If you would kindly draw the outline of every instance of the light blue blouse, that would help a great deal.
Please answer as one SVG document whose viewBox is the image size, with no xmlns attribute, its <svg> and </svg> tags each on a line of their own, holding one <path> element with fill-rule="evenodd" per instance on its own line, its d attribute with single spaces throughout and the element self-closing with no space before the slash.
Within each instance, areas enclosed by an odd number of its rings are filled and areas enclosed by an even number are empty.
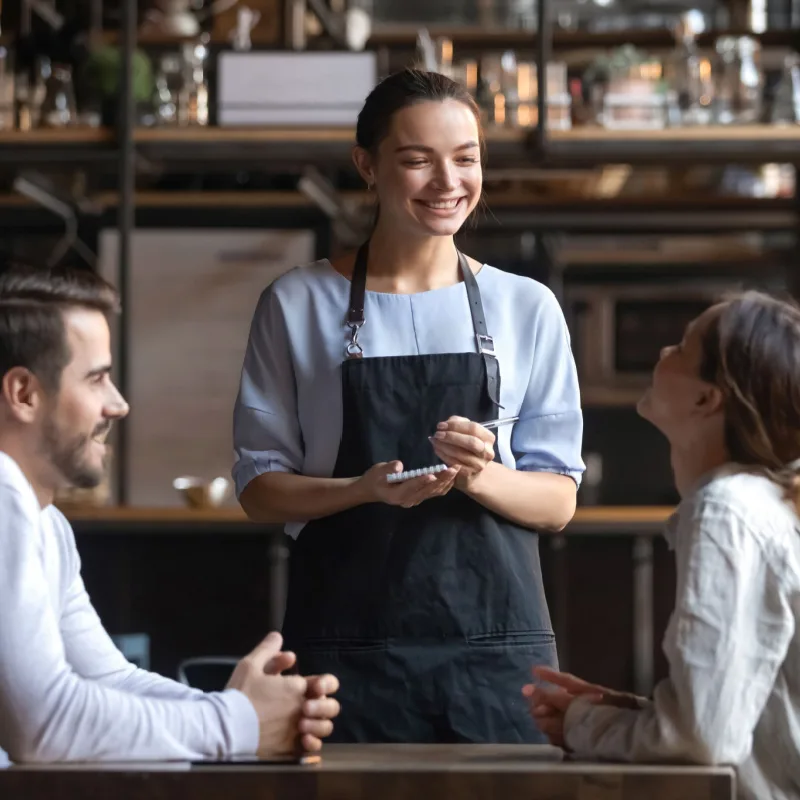
<svg viewBox="0 0 800 800">
<path fill-rule="evenodd" d="M 350 282 L 323 259 L 306 266 L 294 268 L 272 283 L 261 295 L 252 322 L 234 414 L 233 436 L 236 461 L 232 470 L 237 496 L 253 478 L 268 471 L 291 471 L 308 476 L 331 477 L 342 433 L 341 367 L 349 334 L 345 318 L 349 303 Z M 496 447 L 503 464 L 511 468 L 566 474 L 579 483 L 584 467 L 581 456 L 583 425 L 577 376 L 568 330 L 560 307 L 553 293 L 541 283 L 484 265 L 477 275 L 488 331 L 493 337 L 501 374 L 501 416 L 520 415 L 518 423 L 498 429 Z M 464 283 L 451 286 L 416 294 L 365 293 L 365 324 L 358 335 L 366 357 L 477 351 Z M 304 523 L 289 523 L 285 532 L 296 538 Z"/>
</svg>

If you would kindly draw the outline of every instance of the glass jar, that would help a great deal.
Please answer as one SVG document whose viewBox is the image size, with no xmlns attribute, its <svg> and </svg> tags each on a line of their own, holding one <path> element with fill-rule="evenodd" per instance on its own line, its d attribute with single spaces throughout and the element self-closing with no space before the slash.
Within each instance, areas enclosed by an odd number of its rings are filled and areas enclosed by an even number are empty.
<svg viewBox="0 0 800 800">
<path fill-rule="evenodd" d="M 763 76 L 760 66 L 760 45 L 755 39 L 745 36 L 740 37 L 720 37 L 716 43 L 719 67 L 715 90 L 715 121 L 719 124 L 753 124 L 759 122 L 761 118 L 763 90 Z"/>
<path fill-rule="evenodd" d="M 63 64 L 54 64 L 45 86 L 45 94 L 40 113 L 40 123 L 42 127 L 53 128 L 64 127 L 75 123 L 77 113 L 71 67 Z"/>
</svg>

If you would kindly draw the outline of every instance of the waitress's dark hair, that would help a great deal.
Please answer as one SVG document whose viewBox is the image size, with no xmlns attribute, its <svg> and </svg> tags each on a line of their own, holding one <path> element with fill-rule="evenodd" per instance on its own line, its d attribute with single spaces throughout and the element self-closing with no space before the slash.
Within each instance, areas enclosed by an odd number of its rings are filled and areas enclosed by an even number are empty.
<svg viewBox="0 0 800 800">
<path fill-rule="evenodd" d="M 376 153 L 380 144 L 389 132 L 394 114 L 398 111 L 421 102 L 441 102 L 452 100 L 462 103 L 470 109 L 474 115 L 478 126 L 481 155 L 482 160 L 485 152 L 485 144 L 479 108 L 472 96 L 464 86 L 442 74 L 410 68 L 406 68 L 387 77 L 377 84 L 368 96 L 358 117 L 356 128 L 356 144 L 371 153 Z"/>
<path fill-rule="evenodd" d="M 730 459 L 770 478 L 784 489 L 786 496 L 800 513 L 800 470 L 788 465 L 800 457 L 800 307 L 792 300 L 784 300 L 751 290 L 723 301 L 704 332 L 700 373 L 702 379 L 716 385 L 723 393 L 725 416 L 725 443 Z"/>
</svg>

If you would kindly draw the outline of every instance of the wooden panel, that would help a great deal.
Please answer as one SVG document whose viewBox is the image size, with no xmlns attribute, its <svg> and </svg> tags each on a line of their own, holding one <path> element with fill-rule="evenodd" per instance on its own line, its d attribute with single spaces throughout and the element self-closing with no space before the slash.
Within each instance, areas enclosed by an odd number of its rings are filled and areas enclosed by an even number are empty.
<svg viewBox="0 0 800 800">
<path fill-rule="evenodd" d="M 194 229 L 181 231 L 138 229 L 132 236 L 130 293 L 124 313 L 130 318 L 128 399 L 132 409 L 128 422 L 130 451 L 126 454 L 129 479 L 128 496 L 130 505 L 179 506 L 184 502 L 171 485 L 178 475 L 196 475 L 208 480 L 218 476 L 229 477 L 232 460 L 232 415 L 251 318 L 260 293 L 275 278 L 291 267 L 314 259 L 314 234 L 310 231 L 262 231 Z M 116 231 L 105 231 L 101 236 L 101 272 L 116 284 Z"/>
</svg>

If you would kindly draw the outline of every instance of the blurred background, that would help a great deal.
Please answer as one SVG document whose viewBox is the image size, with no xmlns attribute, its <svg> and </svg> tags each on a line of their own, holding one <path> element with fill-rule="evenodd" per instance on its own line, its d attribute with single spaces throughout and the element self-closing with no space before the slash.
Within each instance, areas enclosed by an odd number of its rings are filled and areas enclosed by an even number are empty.
<svg viewBox="0 0 800 800">
<path fill-rule="evenodd" d="M 274 278 L 297 264 L 332 255 L 363 240 L 371 218 L 369 200 L 349 161 L 355 117 L 367 93 L 381 76 L 409 64 L 445 72 L 468 87 L 481 107 L 487 137 L 486 206 L 462 236 L 461 247 L 479 260 L 547 283 L 559 296 L 570 326 L 584 404 L 586 473 L 577 516 L 564 535 L 540 539 L 549 598 L 563 666 L 596 681 L 646 693 L 666 669 L 659 645 L 674 594 L 674 567 L 658 530 L 676 501 L 665 442 L 633 409 L 661 347 L 678 340 L 687 321 L 727 290 L 753 286 L 798 293 L 796 165 L 800 160 L 800 0 L 122 0 L 0 0 L 0 261 L 74 265 L 98 271 L 121 288 L 125 313 L 115 326 L 116 376 L 133 409 L 116 434 L 108 483 L 91 493 L 68 493 L 58 499 L 76 528 L 86 582 L 103 619 L 128 655 L 173 677 L 187 658 L 240 655 L 281 619 L 287 552 L 280 531 L 246 523 L 227 484 L 232 460 L 231 415 L 249 323 L 259 293 Z M 215 689 L 221 677 L 201 667 L 196 681 Z"/>
</svg>

